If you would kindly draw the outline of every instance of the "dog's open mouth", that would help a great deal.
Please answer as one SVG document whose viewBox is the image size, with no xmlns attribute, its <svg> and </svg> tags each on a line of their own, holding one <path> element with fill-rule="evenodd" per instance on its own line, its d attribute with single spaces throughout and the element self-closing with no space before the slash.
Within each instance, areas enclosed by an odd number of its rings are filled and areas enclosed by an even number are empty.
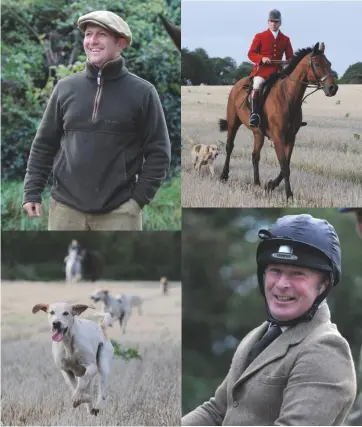
<svg viewBox="0 0 362 427">
<path fill-rule="evenodd" d="M 55 328 L 53 329 L 52 330 L 52 340 L 56 342 L 58 342 L 62 341 L 64 336 L 67 331 L 68 328 L 63 329 L 59 329 Z"/>
</svg>

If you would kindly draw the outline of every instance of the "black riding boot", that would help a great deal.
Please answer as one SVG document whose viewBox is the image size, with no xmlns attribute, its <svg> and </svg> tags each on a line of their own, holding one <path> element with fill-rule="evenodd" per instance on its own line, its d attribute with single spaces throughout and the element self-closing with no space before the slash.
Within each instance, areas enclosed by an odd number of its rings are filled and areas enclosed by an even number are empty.
<svg viewBox="0 0 362 427">
<path fill-rule="evenodd" d="M 249 124 L 252 127 L 259 127 L 260 125 L 260 118 L 258 110 L 259 106 L 259 90 L 255 89 L 254 89 L 251 94 L 251 114 Z"/>
</svg>

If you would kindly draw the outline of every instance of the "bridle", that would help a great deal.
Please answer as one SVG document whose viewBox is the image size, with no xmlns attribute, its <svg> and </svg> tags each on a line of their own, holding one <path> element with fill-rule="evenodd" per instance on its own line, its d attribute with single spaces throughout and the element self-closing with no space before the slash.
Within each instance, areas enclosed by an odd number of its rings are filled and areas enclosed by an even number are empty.
<svg viewBox="0 0 362 427">
<path fill-rule="evenodd" d="M 306 85 L 307 88 L 313 88 L 315 87 L 316 89 L 307 95 L 302 99 L 302 102 L 309 96 L 317 91 L 321 89 L 323 89 L 323 82 L 329 77 L 333 77 L 331 73 L 329 73 L 324 76 L 320 78 L 319 79 L 315 69 L 313 58 L 315 58 L 315 54 L 314 56 L 312 52 L 309 57 L 309 62 L 308 66 L 307 75 L 308 75 L 310 70 L 313 70 L 312 71 L 315 81 L 310 82 L 310 81 L 305 82 L 303 81 L 296 81 L 291 78 L 290 75 L 285 75 L 285 77 L 289 78 L 292 82 L 301 84 Z M 284 81 L 284 85 L 285 93 L 286 93 L 285 83 L 285 79 Z"/>
</svg>

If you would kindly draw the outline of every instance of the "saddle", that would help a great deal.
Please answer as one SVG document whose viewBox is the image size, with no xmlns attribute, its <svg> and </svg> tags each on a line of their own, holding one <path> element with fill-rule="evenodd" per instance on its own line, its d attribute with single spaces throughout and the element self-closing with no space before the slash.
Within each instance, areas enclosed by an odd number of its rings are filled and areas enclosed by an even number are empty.
<svg viewBox="0 0 362 427">
<path fill-rule="evenodd" d="M 280 72 L 275 72 L 268 76 L 263 84 L 262 89 L 260 93 L 259 102 L 260 112 L 263 113 L 262 109 L 269 94 L 273 86 L 281 76 Z M 253 84 L 253 78 L 249 78 L 250 83 L 249 84 L 245 84 L 241 87 L 244 89 L 248 89 L 247 96 L 247 105 L 250 109 L 250 95 L 252 90 Z"/>
<path fill-rule="evenodd" d="M 261 123 L 260 128 L 265 135 L 269 137 L 265 131 L 265 124 L 264 105 L 269 94 L 272 88 L 278 80 L 286 77 L 280 72 L 275 72 L 268 76 L 263 84 L 262 88 L 259 95 L 259 114 Z M 253 78 L 249 78 L 249 83 L 243 84 L 242 88 L 247 90 L 247 98 L 245 103 L 250 110 L 251 106 L 251 95 L 253 84 Z M 301 127 L 307 125 L 307 122 L 301 122 Z"/>
</svg>

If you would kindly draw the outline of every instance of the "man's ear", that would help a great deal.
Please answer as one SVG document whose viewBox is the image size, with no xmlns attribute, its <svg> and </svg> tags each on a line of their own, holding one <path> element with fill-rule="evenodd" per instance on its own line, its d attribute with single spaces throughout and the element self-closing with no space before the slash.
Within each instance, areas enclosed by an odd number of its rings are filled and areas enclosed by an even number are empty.
<svg viewBox="0 0 362 427">
<path fill-rule="evenodd" d="M 122 37 L 122 38 L 119 39 L 119 44 L 121 48 L 122 51 L 127 45 L 127 41 L 126 39 Z"/>
<path fill-rule="evenodd" d="M 322 281 L 319 286 L 319 295 L 323 293 L 327 288 L 328 284 L 328 279 L 324 278 L 323 277 Z"/>
</svg>

